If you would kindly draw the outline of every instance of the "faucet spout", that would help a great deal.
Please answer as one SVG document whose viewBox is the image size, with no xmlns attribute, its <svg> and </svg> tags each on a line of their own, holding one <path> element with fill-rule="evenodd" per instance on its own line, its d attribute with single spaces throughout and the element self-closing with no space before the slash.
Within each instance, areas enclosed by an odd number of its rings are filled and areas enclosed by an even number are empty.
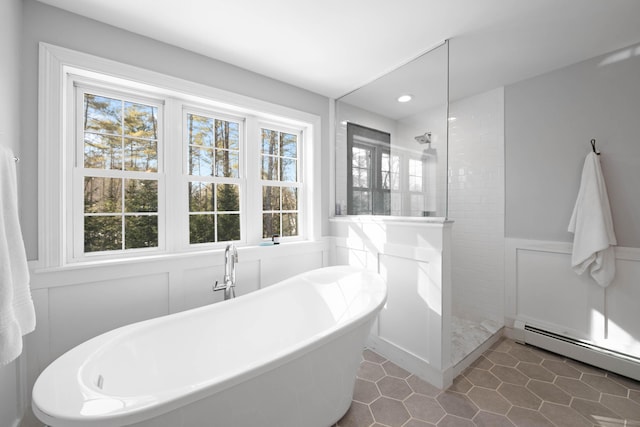
<svg viewBox="0 0 640 427">
<path fill-rule="evenodd" d="M 232 243 L 227 245 L 225 252 L 225 272 L 222 284 L 218 284 L 217 280 L 213 288 L 214 291 L 224 290 L 224 299 L 226 300 L 235 297 L 235 286 L 236 280 L 235 265 L 238 260 L 238 254 L 235 245 Z"/>
</svg>

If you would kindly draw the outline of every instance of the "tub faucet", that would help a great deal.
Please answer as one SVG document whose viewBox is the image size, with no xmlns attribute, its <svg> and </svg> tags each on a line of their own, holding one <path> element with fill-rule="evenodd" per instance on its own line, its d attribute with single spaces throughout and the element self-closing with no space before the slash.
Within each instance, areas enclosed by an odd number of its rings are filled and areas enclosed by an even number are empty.
<svg viewBox="0 0 640 427">
<path fill-rule="evenodd" d="M 238 255 L 237 250 L 234 244 L 228 244 L 225 250 L 225 272 L 222 284 L 219 284 L 217 280 L 212 290 L 217 291 L 224 290 L 224 301 L 235 297 L 235 285 L 236 281 L 235 264 L 238 260 Z"/>
</svg>

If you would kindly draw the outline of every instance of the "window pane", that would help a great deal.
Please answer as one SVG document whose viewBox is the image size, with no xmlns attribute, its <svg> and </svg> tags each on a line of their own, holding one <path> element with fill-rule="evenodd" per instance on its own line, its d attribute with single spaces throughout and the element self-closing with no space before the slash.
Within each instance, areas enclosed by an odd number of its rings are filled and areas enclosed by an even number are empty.
<svg viewBox="0 0 640 427">
<path fill-rule="evenodd" d="M 84 177 L 84 213 L 109 213 L 122 212 L 122 179 L 116 178 Z"/>
<path fill-rule="evenodd" d="M 280 210 L 280 188 L 272 186 L 263 186 L 263 211 Z"/>
<path fill-rule="evenodd" d="M 158 246 L 158 218 L 155 214 L 148 216 L 125 216 L 125 249 L 139 248 L 156 247 Z"/>
<path fill-rule="evenodd" d="M 215 240 L 215 215 L 211 214 L 204 215 L 190 215 L 189 219 L 190 237 L 190 243 L 192 244 L 214 242 Z"/>
<path fill-rule="evenodd" d="M 214 150 L 212 149 L 202 149 L 195 147 L 189 147 L 189 156 L 190 160 L 189 165 L 189 175 L 200 176 L 213 176 L 213 167 L 212 169 Z"/>
<path fill-rule="evenodd" d="M 84 167 L 96 169 L 122 169 L 122 139 L 119 137 L 109 136 L 93 133 L 85 133 L 84 138 Z"/>
<path fill-rule="evenodd" d="M 298 210 L 298 194 L 297 188 L 293 188 L 283 187 L 282 190 L 282 210 Z"/>
<path fill-rule="evenodd" d="M 124 118 L 125 134 L 128 136 L 149 139 L 158 139 L 157 120 L 157 107 L 129 102 L 124 102 Z"/>
<path fill-rule="evenodd" d="M 122 216 L 84 216 L 84 252 L 92 252 L 114 250 L 122 250 Z"/>
<path fill-rule="evenodd" d="M 297 135 L 290 134 L 286 133 L 281 133 L 281 147 L 280 156 L 286 157 L 297 158 Z"/>
<path fill-rule="evenodd" d="M 357 147 L 352 147 L 352 168 L 361 168 L 368 169 L 369 167 L 370 151 L 366 149 Z"/>
<path fill-rule="evenodd" d="M 262 154 L 276 155 L 276 156 L 280 154 L 278 150 L 279 146 L 278 141 L 278 132 L 276 131 L 266 129 L 262 129 Z"/>
<path fill-rule="evenodd" d="M 218 216 L 218 241 L 227 241 L 240 240 L 240 214 L 222 214 Z"/>
<path fill-rule="evenodd" d="M 391 171 L 390 153 L 382 153 L 381 160 L 381 166 L 380 164 L 381 172 L 381 189 L 391 189 L 391 176 L 390 169 Z"/>
<path fill-rule="evenodd" d="M 421 194 L 411 194 L 410 201 L 410 205 L 411 215 L 414 216 L 422 216 L 422 215 L 424 208 L 424 196 Z"/>
<path fill-rule="evenodd" d="M 372 211 L 371 206 L 370 195 L 370 191 L 353 191 L 353 202 L 354 214 L 370 214 Z"/>
<path fill-rule="evenodd" d="M 158 212 L 158 181 L 151 180 L 125 179 L 125 212 Z"/>
<path fill-rule="evenodd" d="M 390 184 L 392 190 L 400 190 L 400 160 L 399 156 L 395 156 L 391 156 L 390 165 Z"/>
<path fill-rule="evenodd" d="M 202 182 L 189 182 L 189 208 L 190 212 L 214 212 L 214 192 L 213 190 L 214 184 Z"/>
<path fill-rule="evenodd" d="M 215 120 L 216 129 L 215 130 L 215 146 L 218 148 L 230 149 L 235 151 L 239 150 L 239 125 L 238 123 L 221 120 Z"/>
<path fill-rule="evenodd" d="M 282 213 L 282 236 L 298 236 L 298 213 Z"/>
<path fill-rule="evenodd" d="M 276 213 L 277 214 L 269 213 L 263 213 L 263 238 L 271 238 L 275 234 L 280 234 L 280 214 Z"/>
<path fill-rule="evenodd" d="M 281 158 L 281 181 L 290 182 L 297 182 L 297 160 L 285 158 Z"/>
<path fill-rule="evenodd" d="M 157 172 L 158 168 L 157 157 L 157 140 L 152 140 L 138 139 L 124 138 L 125 150 L 125 170 L 132 171 L 136 171 Z"/>
<path fill-rule="evenodd" d="M 239 196 L 239 186 L 232 184 L 217 184 L 217 211 L 240 211 Z"/>
<path fill-rule="evenodd" d="M 267 156 L 265 154 L 262 158 L 262 180 L 279 180 L 278 169 L 278 158 L 273 156 Z"/>
<path fill-rule="evenodd" d="M 187 114 L 187 121 L 188 144 L 209 147 L 213 147 L 213 128 L 214 120 L 211 118 L 191 114 Z"/>
<path fill-rule="evenodd" d="M 369 175 L 367 169 L 354 169 L 352 173 L 353 185 L 354 188 L 370 188 L 369 181 Z"/>
<path fill-rule="evenodd" d="M 215 176 L 222 177 L 232 177 L 236 178 L 239 177 L 239 153 L 237 152 L 225 150 L 216 150 L 216 171 Z"/>
<path fill-rule="evenodd" d="M 122 135 L 122 101 L 120 100 L 89 94 L 85 94 L 84 99 L 84 130 L 114 135 Z"/>
</svg>

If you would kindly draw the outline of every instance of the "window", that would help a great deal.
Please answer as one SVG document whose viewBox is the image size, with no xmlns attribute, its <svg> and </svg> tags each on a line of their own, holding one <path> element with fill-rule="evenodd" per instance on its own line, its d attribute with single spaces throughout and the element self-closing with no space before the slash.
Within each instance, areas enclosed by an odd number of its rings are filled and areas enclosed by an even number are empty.
<svg viewBox="0 0 640 427">
<path fill-rule="evenodd" d="M 261 151 L 262 205 L 262 238 L 269 238 L 276 235 L 286 237 L 299 236 L 299 192 L 300 184 L 298 168 L 299 164 L 299 135 L 295 133 L 280 131 L 268 128 L 261 128 Z"/>
<path fill-rule="evenodd" d="M 39 249 L 42 267 L 56 267 L 74 263 L 223 248 L 229 242 L 245 245 L 255 245 L 280 233 L 283 242 L 319 238 L 320 222 L 312 210 L 320 204 L 320 194 L 308 191 L 319 171 L 311 161 L 319 152 L 320 118 L 310 114 L 122 64 L 41 43 L 42 75 L 39 99 L 43 113 L 40 117 L 39 150 L 43 159 L 39 189 Z"/>
<path fill-rule="evenodd" d="M 353 215 L 364 214 L 389 215 L 391 210 L 391 190 L 398 182 L 397 162 L 394 155 L 393 167 L 397 169 L 392 169 L 390 149 L 390 134 L 350 123 L 347 123 L 347 152 L 349 168 L 347 177 L 348 197 L 348 214 Z"/>
<path fill-rule="evenodd" d="M 428 206 L 430 202 L 426 189 L 429 182 L 429 173 L 435 173 L 435 168 L 429 168 L 426 153 L 399 146 L 390 147 L 390 134 L 351 123 L 347 123 L 347 161 L 350 166 L 347 170 L 347 179 L 348 215 L 386 215 L 409 216 L 428 216 L 430 212 Z"/>
<path fill-rule="evenodd" d="M 225 119 L 208 114 L 197 114 L 187 111 L 185 118 L 186 145 L 188 152 L 188 169 L 189 221 L 189 242 L 193 244 L 241 240 L 240 183 L 240 160 L 242 133 L 241 120 Z"/>
<path fill-rule="evenodd" d="M 162 106 L 158 103 L 137 100 L 78 88 L 78 121 L 83 127 L 78 133 L 77 147 L 80 151 L 83 167 L 79 168 L 83 185 L 83 249 L 84 253 L 158 247 L 158 149 L 160 142 L 158 130 L 158 119 Z"/>
</svg>

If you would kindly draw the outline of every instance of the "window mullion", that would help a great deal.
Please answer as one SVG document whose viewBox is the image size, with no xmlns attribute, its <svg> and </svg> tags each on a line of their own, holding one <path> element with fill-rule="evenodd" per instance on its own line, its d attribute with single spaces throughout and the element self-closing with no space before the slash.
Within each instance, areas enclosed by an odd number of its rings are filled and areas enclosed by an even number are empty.
<svg viewBox="0 0 640 427">
<path fill-rule="evenodd" d="M 245 203 L 244 218 L 245 241 L 249 244 L 258 244 L 262 239 L 262 186 L 261 173 L 260 126 L 256 117 L 252 116 L 248 116 L 246 120 L 245 155 L 245 196 L 243 199 Z"/>
<path fill-rule="evenodd" d="M 167 252 L 178 252 L 182 246 L 186 229 L 184 216 L 186 209 L 184 200 L 186 193 L 185 185 L 181 185 L 182 160 L 181 127 L 181 104 L 172 98 L 165 98 L 165 104 L 164 113 L 161 119 L 164 125 L 159 136 L 162 144 L 161 156 L 158 160 L 161 171 L 161 180 L 159 184 L 158 205 L 158 225 L 160 233 L 160 240 L 159 244 L 163 246 Z"/>
</svg>

